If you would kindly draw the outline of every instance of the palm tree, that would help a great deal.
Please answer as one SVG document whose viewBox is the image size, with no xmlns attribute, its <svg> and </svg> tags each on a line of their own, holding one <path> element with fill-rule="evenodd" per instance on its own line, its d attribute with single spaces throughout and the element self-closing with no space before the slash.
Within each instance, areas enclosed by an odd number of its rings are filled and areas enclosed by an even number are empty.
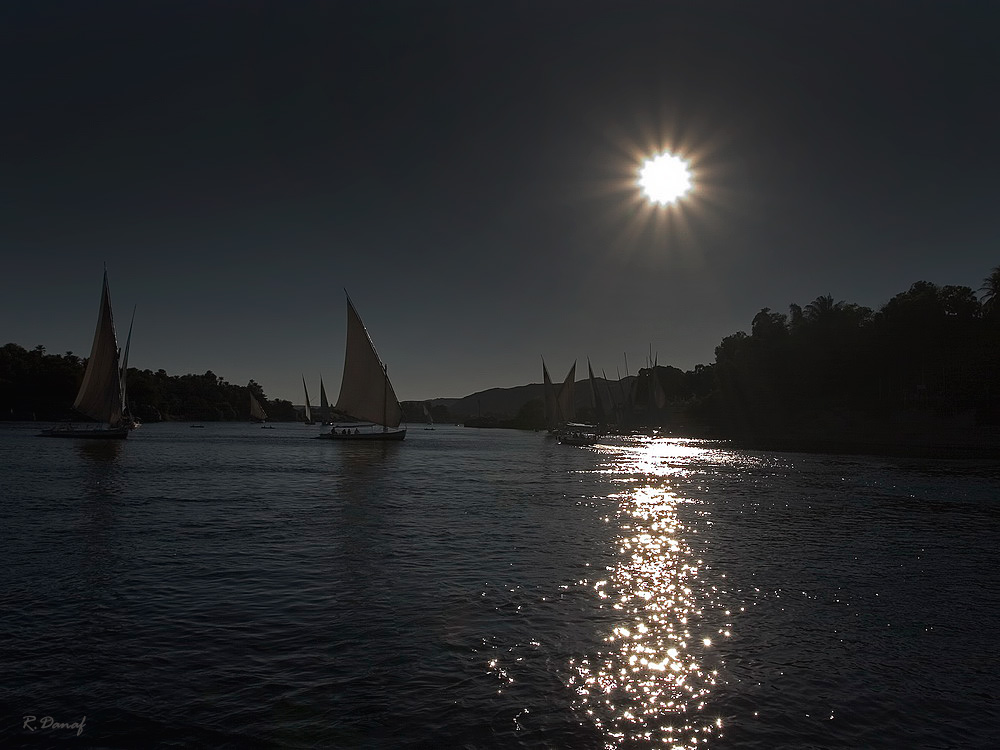
<svg viewBox="0 0 1000 750">
<path fill-rule="evenodd" d="M 844 303 L 842 302 L 835 302 L 833 296 L 828 294 L 820 296 L 806 306 L 804 312 L 807 319 L 813 322 L 821 321 L 842 308 Z"/>
<path fill-rule="evenodd" d="M 988 315 L 994 311 L 1000 304 L 1000 266 L 996 266 L 991 272 L 989 276 L 984 279 L 984 285 L 980 290 L 983 294 L 982 301 L 984 313 Z"/>
</svg>

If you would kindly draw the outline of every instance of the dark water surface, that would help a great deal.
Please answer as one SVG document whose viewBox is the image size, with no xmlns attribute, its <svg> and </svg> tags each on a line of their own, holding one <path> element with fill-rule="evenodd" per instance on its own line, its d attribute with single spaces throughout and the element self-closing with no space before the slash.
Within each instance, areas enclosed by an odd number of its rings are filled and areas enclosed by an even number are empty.
<svg viewBox="0 0 1000 750">
<path fill-rule="evenodd" d="M 451 427 L 412 429 L 403 444 L 355 444 L 311 439 L 318 427 L 146 424 L 125 443 L 106 445 L 37 438 L 33 425 L 0 426 L 0 747 L 210 748 L 989 748 L 1000 742 L 997 630 L 1000 625 L 1000 463 L 754 453 L 682 439 L 615 440 L 591 449 L 563 446 L 541 434 Z"/>
</svg>

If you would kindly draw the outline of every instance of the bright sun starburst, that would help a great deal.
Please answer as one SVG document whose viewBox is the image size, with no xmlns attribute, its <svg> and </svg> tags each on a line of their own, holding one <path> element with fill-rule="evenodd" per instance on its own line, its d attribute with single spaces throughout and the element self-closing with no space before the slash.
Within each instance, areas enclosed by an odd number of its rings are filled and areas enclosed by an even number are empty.
<svg viewBox="0 0 1000 750">
<path fill-rule="evenodd" d="M 638 183 L 649 200 L 660 205 L 669 205 L 686 194 L 692 189 L 692 175 L 687 161 L 680 157 L 670 153 L 662 153 L 645 161 L 640 170 Z"/>
</svg>

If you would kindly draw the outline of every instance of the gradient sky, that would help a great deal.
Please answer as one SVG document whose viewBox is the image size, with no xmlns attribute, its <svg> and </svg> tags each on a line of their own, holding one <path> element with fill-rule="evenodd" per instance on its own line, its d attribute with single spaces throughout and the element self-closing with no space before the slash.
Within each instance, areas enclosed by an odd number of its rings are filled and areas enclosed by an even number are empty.
<svg viewBox="0 0 1000 750">
<path fill-rule="evenodd" d="M 713 362 L 715 346 L 765 307 L 782 312 L 823 295 L 876 308 L 918 280 L 979 287 L 1000 258 L 1000 98 L 999 4 L 987 2 L 649 2 L 568 0 L 283 2 L 58 2 L 9 0 L 0 6 L 0 144 L 1 342 L 88 355 L 106 263 L 121 339 L 137 306 L 130 364 L 174 374 L 213 372 L 236 384 L 257 379 L 267 395 L 300 403 L 303 372 L 316 402 L 320 372 L 333 398 L 339 389 L 346 327 L 345 287 L 365 322 L 402 400 L 464 396 L 483 389 L 541 382 L 541 356 L 559 381 L 575 359 L 582 376 L 589 356 L 597 372 L 634 371 L 649 356 L 686 370 Z M 666 148 L 691 158 L 697 190 L 673 210 L 654 210 L 642 201 L 634 180 L 642 158 Z"/>
</svg>

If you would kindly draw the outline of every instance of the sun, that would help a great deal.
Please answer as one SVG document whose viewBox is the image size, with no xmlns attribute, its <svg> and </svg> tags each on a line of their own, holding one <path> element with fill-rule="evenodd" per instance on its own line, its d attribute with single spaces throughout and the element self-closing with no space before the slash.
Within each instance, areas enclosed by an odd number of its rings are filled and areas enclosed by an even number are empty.
<svg viewBox="0 0 1000 750">
<path fill-rule="evenodd" d="M 687 194 L 693 187 L 692 177 L 688 162 L 682 158 L 670 153 L 663 153 L 645 160 L 640 170 L 638 183 L 649 200 L 662 206 L 670 204 Z"/>
</svg>

